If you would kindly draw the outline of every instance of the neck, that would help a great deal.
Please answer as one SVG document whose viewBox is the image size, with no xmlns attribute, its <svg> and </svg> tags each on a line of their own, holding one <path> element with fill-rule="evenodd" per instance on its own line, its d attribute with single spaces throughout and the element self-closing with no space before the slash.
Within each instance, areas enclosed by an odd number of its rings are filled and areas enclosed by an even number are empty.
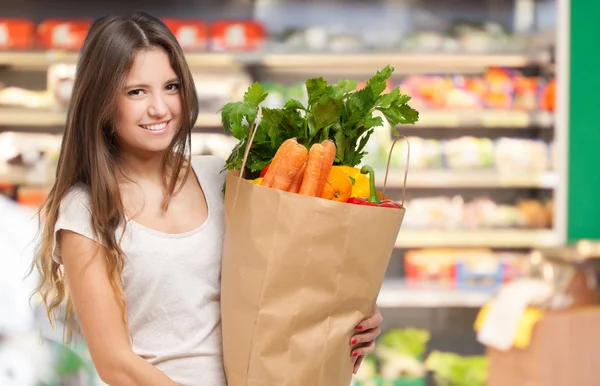
<svg viewBox="0 0 600 386">
<path fill-rule="evenodd" d="M 163 167 L 162 165 L 164 153 L 147 153 L 127 151 L 122 151 L 120 158 L 120 166 L 121 172 L 126 176 L 138 180 L 144 180 L 162 182 L 163 176 Z"/>
</svg>

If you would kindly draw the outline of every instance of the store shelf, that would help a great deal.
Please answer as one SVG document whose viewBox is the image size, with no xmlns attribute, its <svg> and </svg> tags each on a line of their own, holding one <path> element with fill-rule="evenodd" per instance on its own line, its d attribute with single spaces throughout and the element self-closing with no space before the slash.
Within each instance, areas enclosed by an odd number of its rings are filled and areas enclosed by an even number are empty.
<svg viewBox="0 0 600 386">
<path fill-rule="evenodd" d="M 554 114 L 547 112 L 531 112 L 511 110 L 419 110 L 419 120 L 415 125 L 416 127 L 429 128 L 479 128 L 483 129 L 498 128 L 521 129 L 534 127 L 543 128 L 552 128 L 554 124 Z M 403 128 L 408 126 L 400 126 Z"/>
<path fill-rule="evenodd" d="M 422 71 L 449 70 L 453 71 L 470 70 L 477 70 L 491 66 L 506 67 L 521 67 L 531 65 L 545 65 L 550 63 L 550 56 L 544 53 L 534 54 L 461 54 L 450 53 L 434 54 L 398 53 L 377 53 L 369 52 L 349 54 L 291 53 L 270 53 L 260 52 L 238 53 L 221 53 L 203 52 L 205 53 L 186 53 L 186 58 L 190 66 L 196 68 L 212 68 L 235 67 L 251 65 L 284 70 L 288 71 L 296 69 L 310 70 L 315 69 L 321 71 L 332 70 L 341 71 L 349 69 L 356 70 L 369 70 L 380 69 L 389 64 L 396 68 L 398 72 L 418 70 Z M 76 63 L 78 56 L 77 52 L 52 51 L 32 52 L 25 52 L 3 51 L 0 55 L 0 65 L 33 68 L 42 68 L 53 63 Z"/>
<path fill-rule="evenodd" d="M 63 127 L 67 116 L 64 112 L 60 112 L 45 110 L 37 110 L 18 108 L 14 108 L 0 107 L 0 127 L 8 127 L 12 128 L 27 127 L 37 127 L 41 128 L 52 127 Z M 212 128 L 221 126 L 221 117 L 217 114 L 212 114 L 204 113 L 199 115 L 196 125 L 197 128 Z"/>
<path fill-rule="evenodd" d="M 468 69 L 483 68 L 492 66 L 507 67 L 521 67 L 533 64 L 549 64 L 549 56 L 541 54 L 530 55 L 516 54 L 456 54 L 452 53 L 432 54 L 400 53 L 372 53 L 345 54 L 266 54 L 260 58 L 260 63 L 267 67 L 286 69 L 301 68 L 316 68 L 320 70 L 330 68 L 336 69 L 359 68 L 381 68 L 389 64 L 401 71 L 408 69 L 427 68 L 450 69 Z"/>
<path fill-rule="evenodd" d="M 383 308 L 408 307 L 480 307 L 490 300 L 494 293 L 493 289 L 485 288 L 456 288 L 449 285 L 420 285 L 410 286 L 406 281 L 398 279 L 389 279 L 384 282 L 377 301 L 378 306 Z"/>
<path fill-rule="evenodd" d="M 425 111 L 420 112 L 419 122 L 415 126 L 421 128 L 431 127 L 440 128 L 517 128 L 540 127 L 548 128 L 552 127 L 554 120 L 553 114 L 547 113 L 530 113 L 514 111 L 443 111 Z M 20 108 L 0 107 L 0 126 L 61 126 L 65 120 L 65 113 L 53 111 L 24 109 Z M 222 125 L 220 115 L 203 113 L 199 115 L 197 127 L 213 127 Z M 400 128 L 406 128 L 411 126 L 403 126 Z"/>
<path fill-rule="evenodd" d="M 7 66 L 20 68 L 43 69 L 55 63 L 62 63 L 73 64 L 77 62 L 79 56 L 79 52 L 63 51 L 48 51 L 28 52 L 6 51 L 0 51 L 0 66 Z M 215 53 L 198 53 L 196 54 L 188 54 L 186 57 L 190 66 L 204 68 L 217 68 L 238 66 L 246 62 L 253 62 L 252 57 L 248 56 L 244 57 L 240 57 L 231 54 Z"/>
<path fill-rule="evenodd" d="M 435 189 L 452 188 L 535 188 L 548 189 L 556 187 L 558 183 L 558 176 L 555 172 L 523 173 L 515 170 L 510 173 L 512 174 L 502 173 L 492 170 L 409 170 L 407 181 L 407 188 L 431 188 Z M 404 172 L 396 168 L 388 174 L 387 188 L 397 189 L 402 187 L 404 176 Z M 376 172 L 378 186 L 383 186 L 385 174 L 384 169 Z"/>
<path fill-rule="evenodd" d="M 478 247 L 501 248 L 524 248 L 554 246 L 559 244 L 559 238 L 553 230 L 508 229 L 463 230 L 443 229 L 436 230 L 432 229 L 414 229 L 402 228 L 399 233 L 395 247 L 400 248 L 450 247 Z"/>
</svg>

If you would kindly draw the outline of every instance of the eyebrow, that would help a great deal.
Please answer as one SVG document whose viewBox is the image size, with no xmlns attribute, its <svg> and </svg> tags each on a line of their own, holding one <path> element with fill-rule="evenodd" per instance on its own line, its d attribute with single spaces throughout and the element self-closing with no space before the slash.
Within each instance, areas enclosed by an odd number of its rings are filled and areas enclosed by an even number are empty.
<svg viewBox="0 0 600 386">
<path fill-rule="evenodd" d="M 127 85 L 124 90 L 128 90 L 140 88 L 150 88 L 150 86 L 146 84 L 140 84 L 135 84 Z M 179 83 L 179 78 L 173 78 L 165 82 L 165 84 Z"/>
</svg>

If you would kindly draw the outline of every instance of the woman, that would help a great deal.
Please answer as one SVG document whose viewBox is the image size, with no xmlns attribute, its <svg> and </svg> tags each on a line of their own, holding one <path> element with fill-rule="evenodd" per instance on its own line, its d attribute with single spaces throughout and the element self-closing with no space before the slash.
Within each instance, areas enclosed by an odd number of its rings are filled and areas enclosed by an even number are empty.
<svg viewBox="0 0 600 386">
<path fill-rule="evenodd" d="M 194 83 L 183 53 L 174 36 L 162 22 L 146 14 L 99 18 L 91 27 L 81 52 L 55 182 L 44 208 L 45 225 L 36 263 L 43 279 L 39 290 L 44 298 L 50 317 L 63 301 L 67 301 L 69 318 L 73 323 L 75 313 L 100 377 L 110 385 L 225 385 L 220 337 L 220 267 L 224 221 L 222 188 L 224 179 L 223 160 L 212 156 L 190 157 L 190 134 L 197 118 L 198 104 Z M 381 316 L 377 313 L 357 326 L 357 334 L 349 343 L 351 354 L 360 358 L 373 350 L 373 342 L 380 330 Z"/>
</svg>

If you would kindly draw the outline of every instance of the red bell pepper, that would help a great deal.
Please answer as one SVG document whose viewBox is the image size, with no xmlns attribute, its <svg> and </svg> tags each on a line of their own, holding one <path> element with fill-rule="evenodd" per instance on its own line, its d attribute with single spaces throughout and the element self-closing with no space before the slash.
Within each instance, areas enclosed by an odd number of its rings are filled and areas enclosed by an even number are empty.
<svg viewBox="0 0 600 386">
<path fill-rule="evenodd" d="M 270 163 L 266 165 L 262 170 L 260 174 L 260 177 L 263 178 L 266 174 L 271 164 L 272 163 Z"/>
<path fill-rule="evenodd" d="M 369 174 L 369 178 L 370 194 L 368 198 L 351 197 L 347 202 L 353 204 L 371 206 L 376 206 L 392 208 L 400 209 L 404 208 L 400 204 L 392 200 L 384 199 L 386 200 L 379 200 L 375 184 L 375 177 L 373 167 L 366 165 L 361 168 L 361 174 Z"/>
</svg>

